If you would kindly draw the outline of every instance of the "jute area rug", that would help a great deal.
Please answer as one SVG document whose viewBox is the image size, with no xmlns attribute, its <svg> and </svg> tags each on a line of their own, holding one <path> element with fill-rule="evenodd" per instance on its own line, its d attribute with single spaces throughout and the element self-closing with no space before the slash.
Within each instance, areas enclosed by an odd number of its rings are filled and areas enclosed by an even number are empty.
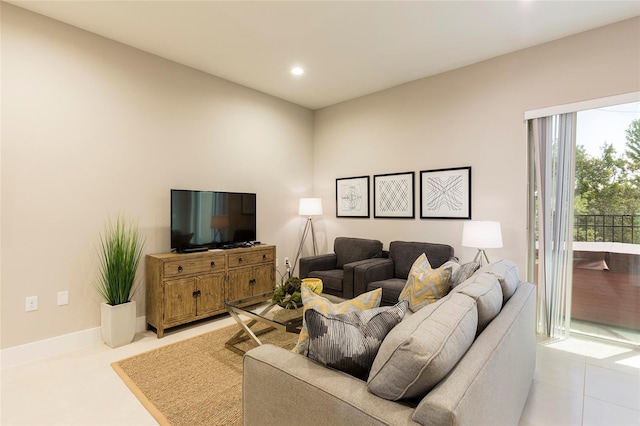
<svg viewBox="0 0 640 426">
<path fill-rule="evenodd" d="M 112 366 L 125 383 L 157 421 L 162 425 L 242 425 L 242 356 L 226 347 L 224 343 L 241 328 L 237 325 L 233 325 L 156 349 L 113 363 Z M 279 330 L 274 330 L 260 336 L 261 341 L 289 349 L 294 348 L 298 335 Z M 243 350 L 249 350 L 257 345 L 252 341 L 245 341 L 235 346 Z"/>
</svg>

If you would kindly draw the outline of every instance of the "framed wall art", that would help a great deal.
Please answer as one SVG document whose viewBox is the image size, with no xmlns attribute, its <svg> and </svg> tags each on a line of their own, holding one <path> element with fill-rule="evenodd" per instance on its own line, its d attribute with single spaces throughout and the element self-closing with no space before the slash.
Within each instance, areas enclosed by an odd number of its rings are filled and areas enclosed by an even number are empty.
<svg viewBox="0 0 640 426">
<path fill-rule="evenodd" d="M 415 218 L 415 198 L 414 194 L 415 172 L 400 173 L 376 175 L 373 176 L 374 184 L 374 218 L 407 218 L 411 219 Z"/>
<path fill-rule="evenodd" d="M 420 171 L 421 192 L 421 218 L 428 219 L 471 219 L 471 167 L 466 167 Z"/>
<path fill-rule="evenodd" d="M 369 176 L 359 176 L 361 177 L 341 178 L 336 179 L 336 217 L 369 218 L 369 184 L 370 180 Z"/>
</svg>

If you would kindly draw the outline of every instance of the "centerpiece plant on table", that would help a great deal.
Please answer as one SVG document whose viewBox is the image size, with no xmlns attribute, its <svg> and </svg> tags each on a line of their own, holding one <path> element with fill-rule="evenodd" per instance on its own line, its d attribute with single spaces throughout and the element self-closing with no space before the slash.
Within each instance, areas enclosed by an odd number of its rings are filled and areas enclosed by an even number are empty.
<svg viewBox="0 0 640 426">
<path fill-rule="evenodd" d="M 301 279 L 294 276 L 286 279 L 286 282 L 283 277 L 280 284 L 275 289 L 272 298 L 272 303 L 280 306 L 286 309 L 295 309 L 302 306 L 301 291 L 301 287 L 303 283 L 308 286 L 311 290 L 317 294 L 321 294 L 322 290 L 322 280 L 315 278 L 309 278 Z"/>
</svg>

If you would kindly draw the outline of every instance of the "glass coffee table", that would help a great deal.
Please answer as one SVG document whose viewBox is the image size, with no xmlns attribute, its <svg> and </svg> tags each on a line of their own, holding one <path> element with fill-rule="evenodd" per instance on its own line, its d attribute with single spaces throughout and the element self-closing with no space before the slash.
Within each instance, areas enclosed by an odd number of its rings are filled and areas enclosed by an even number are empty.
<svg viewBox="0 0 640 426">
<path fill-rule="evenodd" d="M 303 308 L 291 309 L 285 309 L 277 305 L 271 304 L 271 299 L 274 292 L 270 292 L 248 298 L 225 302 L 225 308 L 238 324 L 241 328 L 240 331 L 230 338 L 225 344 L 227 348 L 240 353 L 246 352 L 236 347 L 238 343 L 251 339 L 259 345 L 263 345 L 258 336 L 274 329 L 281 329 L 293 333 L 299 333 L 302 327 L 303 317 Z M 268 324 L 268 328 L 257 331 L 252 330 L 252 327 L 258 323 Z M 249 322 L 244 322 L 240 315 L 250 318 Z"/>
</svg>

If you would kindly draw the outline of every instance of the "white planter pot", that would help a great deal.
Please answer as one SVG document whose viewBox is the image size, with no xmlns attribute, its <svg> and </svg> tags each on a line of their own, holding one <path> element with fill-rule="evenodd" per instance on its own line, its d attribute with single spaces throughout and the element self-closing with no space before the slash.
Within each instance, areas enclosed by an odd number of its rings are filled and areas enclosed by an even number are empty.
<svg viewBox="0 0 640 426">
<path fill-rule="evenodd" d="M 133 339 L 135 335 L 136 319 L 136 301 L 131 301 L 123 304 L 113 306 L 106 303 L 101 303 L 101 327 L 103 340 L 109 347 L 114 348 L 130 343 Z"/>
</svg>

